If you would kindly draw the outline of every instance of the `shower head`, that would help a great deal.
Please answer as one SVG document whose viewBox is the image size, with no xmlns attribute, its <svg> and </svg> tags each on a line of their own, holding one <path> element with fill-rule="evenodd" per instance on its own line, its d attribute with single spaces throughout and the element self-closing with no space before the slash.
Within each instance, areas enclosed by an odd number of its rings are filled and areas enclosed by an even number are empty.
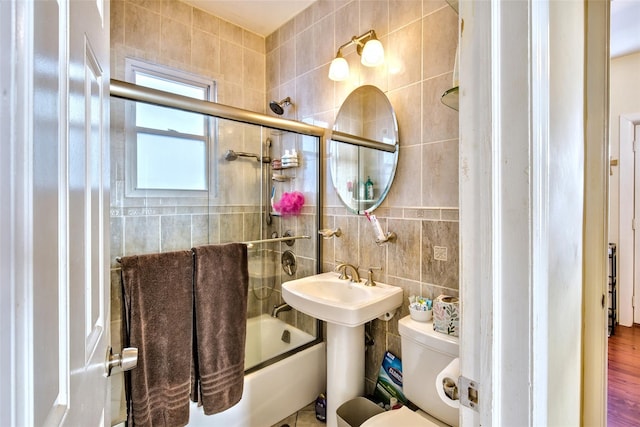
<svg viewBox="0 0 640 427">
<path fill-rule="evenodd" d="M 237 160 L 238 156 L 238 155 L 235 151 L 231 150 L 227 150 L 224 156 L 224 160 L 229 161 L 233 161 Z"/>
<path fill-rule="evenodd" d="M 287 97 L 280 101 L 281 102 L 271 101 L 269 104 L 270 109 L 276 114 L 281 116 L 284 112 L 283 106 L 287 106 L 291 105 L 291 101 L 290 97 Z"/>
<path fill-rule="evenodd" d="M 229 161 L 234 161 L 238 159 L 238 157 L 254 157 L 258 162 L 262 161 L 264 163 L 270 163 L 270 159 L 268 156 L 264 157 L 260 157 L 259 155 L 251 153 L 242 152 L 238 152 L 228 149 L 224 155 L 224 160 Z"/>
</svg>

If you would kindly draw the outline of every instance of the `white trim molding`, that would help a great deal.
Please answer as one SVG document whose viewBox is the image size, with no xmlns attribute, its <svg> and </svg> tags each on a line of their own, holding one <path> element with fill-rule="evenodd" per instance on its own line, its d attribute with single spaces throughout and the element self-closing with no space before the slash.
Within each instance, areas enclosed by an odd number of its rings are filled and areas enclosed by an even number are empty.
<svg viewBox="0 0 640 427">
<path fill-rule="evenodd" d="M 582 243 L 584 169 L 585 5 L 580 2 L 460 2 L 461 34 L 460 65 L 460 196 L 462 325 L 461 332 L 461 375 L 479 382 L 479 413 L 467 408 L 461 408 L 461 425 L 580 425 L 581 410 Z"/>
<path fill-rule="evenodd" d="M 634 283 L 634 234 L 631 227 L 634 216 L 634 198 L 629 196 L 629 192 L 634 190 L 634 161 L 635 155 L 633 149 L 635 130 L 635 126 L 640 124 L 640 114 L 624 114 L 619 117 L 619 146 L 620 151 L 619 162 L 619 178 L 620 182 L 619 189 L 620 193 L 619 197 L 620 205 L 618 211 L 618 293 L 618 316 L 619 324 L 625 326 L 632 326 L 634 322 L 634 316 L 632 302 Z M 637 323 L 640 319 L 635 319 Z"/>
<path fill-rule="evenodd" d="M 32 262 L 33 245 L 32 200 L 32 167 L 33 91 L 33 50 L 34 2 L 1 2 L 0 21 L 2 45 L 2 69 L 0 80 L 2 99 L 2 144 L 0 166 L 0 192 L 3 205 L 0 217 L 0 248 L 2 279 L 0 305 L 3 326 L 0 335 L 0 343 L 3 353 L 0 359 L 3 365 L 3 374 L 0 384 L 0 425 L 33 425 L 33 329 L 31 320 L 33 315 L 32 292 L 33 285 Z"/>
<path fill-rule="evenodd" d="M 607 407 L 606 400 L 607 384 L 606 380 L 607 364 L 607 311 L 606 296 L 608 292 L 607 266 L 608 262 L 608 235 L 609 135 L 609 14 L 610 2 L 587 1 L 586 13 L 585 50 L 585 146 L 583 250 L 583 317 L 582 340 L 582 414 L 581 425 L 606 426 Z"/>
</svg>

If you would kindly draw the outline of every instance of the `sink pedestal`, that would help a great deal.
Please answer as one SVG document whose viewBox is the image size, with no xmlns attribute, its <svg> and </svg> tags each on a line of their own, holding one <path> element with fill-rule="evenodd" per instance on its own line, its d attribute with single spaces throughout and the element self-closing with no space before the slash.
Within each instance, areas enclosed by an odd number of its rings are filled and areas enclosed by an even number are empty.
<svg viewBox="0 0 640 427">
<path fill-rule="evenodd" d="M 341 404 L 351 399 L 364 394 L 365 366 L 364 325 L 356 326 L 344 326 L 333 323 L 327 322 L 327 404 L 327 427 L 337 427 L 337 418 L 336 411 Z"/>
<path fill-rule="evenodd" d="M 336 409 L 343 403 L 364 393 L 365 375 L 365 362 L 364 325 L 371 320 L 385 316 L 384 320 L 402 304 L 403 294 L 402 288 L 381 283 L 371 286 L 361 283 L 342 280 L 335 272 L 327 272 L 282 283 L 282 297 L 292 307 L 308 315 L 325 321 L 327 326 L 326 340 L 327 346 L 327 427 L 337 427 Z"/>
</svg>

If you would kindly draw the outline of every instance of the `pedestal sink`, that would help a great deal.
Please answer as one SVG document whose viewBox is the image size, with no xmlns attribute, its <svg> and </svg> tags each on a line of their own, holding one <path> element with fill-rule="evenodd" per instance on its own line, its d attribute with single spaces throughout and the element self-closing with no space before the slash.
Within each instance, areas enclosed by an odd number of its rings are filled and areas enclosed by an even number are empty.
<svg viewBox="0 0 640 427">
<path fill-rule="evenodd" d="M 343 402 L 364 394 L 364 358 L 365 354 L 364 337 L 364 324 L 381 316 L 390 317 L 389 313 L 393 313 L 402 303 L 403 293 L 401 288 L 377 282 L 375 286 L 365 286 L 363 281 L 357 283 L 339 279 L 338 274 L 333 272 L 320 274 L 282 283 L 282 295 L 284 300 L 295 309 L 311 316 L 327 322 L 327 426 L 337 427 L 336 410 Z"/>
</svg>

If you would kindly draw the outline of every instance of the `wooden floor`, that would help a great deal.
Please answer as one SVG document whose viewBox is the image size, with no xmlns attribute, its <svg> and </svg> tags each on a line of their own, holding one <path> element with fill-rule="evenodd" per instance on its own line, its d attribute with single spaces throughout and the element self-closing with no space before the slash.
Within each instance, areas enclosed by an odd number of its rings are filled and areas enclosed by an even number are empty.
<svg viewBox="0 0 640 427">
<path fill-rule="evenodd" d="M 608 427 L 640 427 L 640 324 L 631 328 L 618 325 L 615 330 L 615 334 L 608 339 Z M 274 425 L 273 427 L 287 426 L 292 427 L 310 427 L 325 426 L 315 419 L 315 408 L 313 402 L 305 408 Z"/>
<path fill-rule="evenodd" d="M 635 427 L 640 426 L 640 324 L 633 327 L 616 326 L 614 335 L 608 339 L 608 427 Z"/>
</svg>

